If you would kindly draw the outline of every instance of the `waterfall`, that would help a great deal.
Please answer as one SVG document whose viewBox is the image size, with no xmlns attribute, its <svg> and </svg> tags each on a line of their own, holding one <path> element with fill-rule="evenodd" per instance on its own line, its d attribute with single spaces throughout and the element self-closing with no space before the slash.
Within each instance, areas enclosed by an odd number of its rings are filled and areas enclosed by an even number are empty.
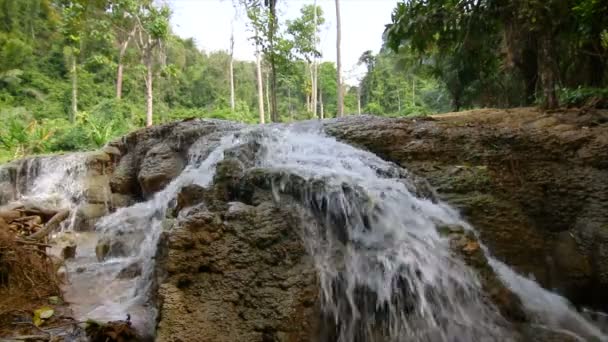
<svg viewBox="0 0 608 342">
<path fill-rule="evenodd" d="M 152 300 L 157 249 L 162 234 L 171 228 L 167 213 L 181 188 L 192 183 L 205 187 L 212 183 L 216 166 L 224 157 L 227 150 L 254 142 L 260 147 L 248 162 L 248 168 L 264 168 L 279 176 L 271 179 L 275 201 L 280 206 L 285 196 L 297 195 L 299 212 L 309 218 L 299 232 L 302 240 L 313 260 L 319 279 L 321 308 L 330 326 L 327 339 L 343 342 L 356 341 L 513 341 L 518 338 L 510 323 L 486 296 L 477 273 L 451 250 L 448 238 L 439 233 L 438 226 L 458 226 L 467 231 L 474 231 L 451 207 L 426 193 L 408 171 L 373 154 L 340 142 L 323 134 L 320 124 L 302 124 L 244 128 L 239 132 L 226 133 L 218 143 L 203 137 L 189 147 L 187 166 L 180 175 L 162 190 L 147 200 L 108 214 L 97 223 L 93 234 L 84 234 L 78 245 L 78 258 L 67 263 L 69 278 L 66 295 L 77 317 L 103 320 L 124 319 L 129 312 L 136 326 L 153 332 L 157 313 Z M 505 265 L 490 257 L 490 266 L 522 300 L 535 323 L 548 329 L 569 331 L 576 338 L 594 338 L 604 341 L 606 337 L 567 304 L 563 298 L 544 290 L 535 283 L 518 275 Z M 62 205 L 77 206 L 82 196 L 80 182 L 84 163 L 81 154 L 42 162 L 31 184 L 21 195 L 23 199 L 51 200 L 55 197 Z M 96 256 L 96 244 L 104 238 L 117 253 L 101 262 Z M 120 277 L 121 272 L 132 266 L 139 270 L 134 277 Z"/>
</svg>

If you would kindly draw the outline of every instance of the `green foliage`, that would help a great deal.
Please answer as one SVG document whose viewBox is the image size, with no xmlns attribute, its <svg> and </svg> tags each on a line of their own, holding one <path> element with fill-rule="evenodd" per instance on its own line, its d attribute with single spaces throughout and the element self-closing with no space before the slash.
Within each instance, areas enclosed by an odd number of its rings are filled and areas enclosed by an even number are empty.
<svg viewBox="0 0 608 342">
<path fill-rule="evenodd" d="M 568 106 L 573 107 L 579 107 L 591 104 L 594 102 L 600 104 L 598 105 L 604 108 L 608 107 L 608 88 L 579 87 L 575 88 L 564 88 L 559 91 L 560 102 Z"/>
<path fill-rule="evenodd" d="M 411 0 L 398 3 L 393 13 L 392 20 L 385 30 L 386 44 L 394 51 L 411 50 L 420 62 L 429 66 L 433 74 L 449 92 L 454 109 L 475 106 L 497 106 L 506 107 L 545 101 L 547 105 L 557 105 L 552 99 L 558 87 L 576 88 L 580 86 L 606 87 L 608 83 L 608 46 L 605 42 L 606 22 L 608 15 L 608 2 L 599 0 L 541 0 L 519 1 L 483 0 L 474 2 L 463 0 L 437 1 Z"/>
</svg>

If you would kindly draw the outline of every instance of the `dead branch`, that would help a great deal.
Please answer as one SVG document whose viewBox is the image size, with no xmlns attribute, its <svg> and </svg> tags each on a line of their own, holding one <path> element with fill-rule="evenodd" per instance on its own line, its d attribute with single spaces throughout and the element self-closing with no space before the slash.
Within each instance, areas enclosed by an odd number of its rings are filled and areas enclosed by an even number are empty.
<svg viewBox="0 0 608 342">
<path fill-rule="evenodd" d="M 66 209 L 58 211 L 45 225 L 44 228 L 37 232 L 31 235 L 26 238 L 28 240 L 40 240 L 47 236 L 64 220 L 69 216 L 69 210 Z"/>
</svg>

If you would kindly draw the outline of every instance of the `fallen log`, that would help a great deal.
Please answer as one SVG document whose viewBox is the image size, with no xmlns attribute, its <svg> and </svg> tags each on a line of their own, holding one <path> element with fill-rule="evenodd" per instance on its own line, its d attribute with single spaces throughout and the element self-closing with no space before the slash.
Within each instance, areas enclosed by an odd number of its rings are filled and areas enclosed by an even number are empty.
<svg viewBox="0 0 608 342">
<path fill-rule="evenodd" d="M 57 212 L 55 214 L 44 226 L 41 230 L 25 238 L 27 240 L 40 240 L 47 236 L 64 220 L 69 216 L 69 210 L 65 209 Z"/>
<path fill-rule="evenodd" d="M 25 215 L 30 216 L 39 216 L 43 217 L 44 220 L 49 220 L 53 217 L 59 212 L 58 210 L 43 208 L 36 205 L 30 204 L 26 204 L 21 210 L 23 211 Z"/>
</svg>

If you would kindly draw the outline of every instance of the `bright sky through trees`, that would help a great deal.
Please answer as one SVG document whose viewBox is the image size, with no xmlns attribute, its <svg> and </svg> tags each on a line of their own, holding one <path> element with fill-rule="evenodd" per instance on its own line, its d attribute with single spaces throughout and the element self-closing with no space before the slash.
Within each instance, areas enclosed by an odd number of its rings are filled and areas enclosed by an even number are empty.
<svg viewBox="0 0 608 342">
<path fill-rule="evenodd" d="M 357 67 L 357 62 L 362 53 L 367 50 L 378 52 L 382 43 L 382 35 L 385 25 L 390 22 L 390 15 L 396 4 L 397 0 L 344 0 L 340 3 L 342 20 L 342 54 L 344 77 L 349 84 L 358 84 L 357 77 L 362 77 L 365 72 L 365 67 Z M 230 26 L 235 13 L 231 0 L 168 0 L 173 11 L 172 24 L 175 32 L 182 37 L 194 37 L 199 47 L 207 51 L 222 50 L 228 50 L 231 30 Z M 336 38 L 335 25 L 335 7 L 334 0 L 317 0 L 317 4 L 322 7 L 327 19 L 320 37 L 320 45 L 324 61 L 330 61 L 335 62 L 336 55 L 335 42 Z M 254 49 L 248 39 L 251 35 L 246 26 L 246 16 L 241 12 L 235 22 L 235 58 L 254 61 Z M 312 4 L 314 0 L 286 0 L 278 2 L 279 17 L 281 21 L 297 17 L 302 6 L 306 4 Z"/>
</svg>

